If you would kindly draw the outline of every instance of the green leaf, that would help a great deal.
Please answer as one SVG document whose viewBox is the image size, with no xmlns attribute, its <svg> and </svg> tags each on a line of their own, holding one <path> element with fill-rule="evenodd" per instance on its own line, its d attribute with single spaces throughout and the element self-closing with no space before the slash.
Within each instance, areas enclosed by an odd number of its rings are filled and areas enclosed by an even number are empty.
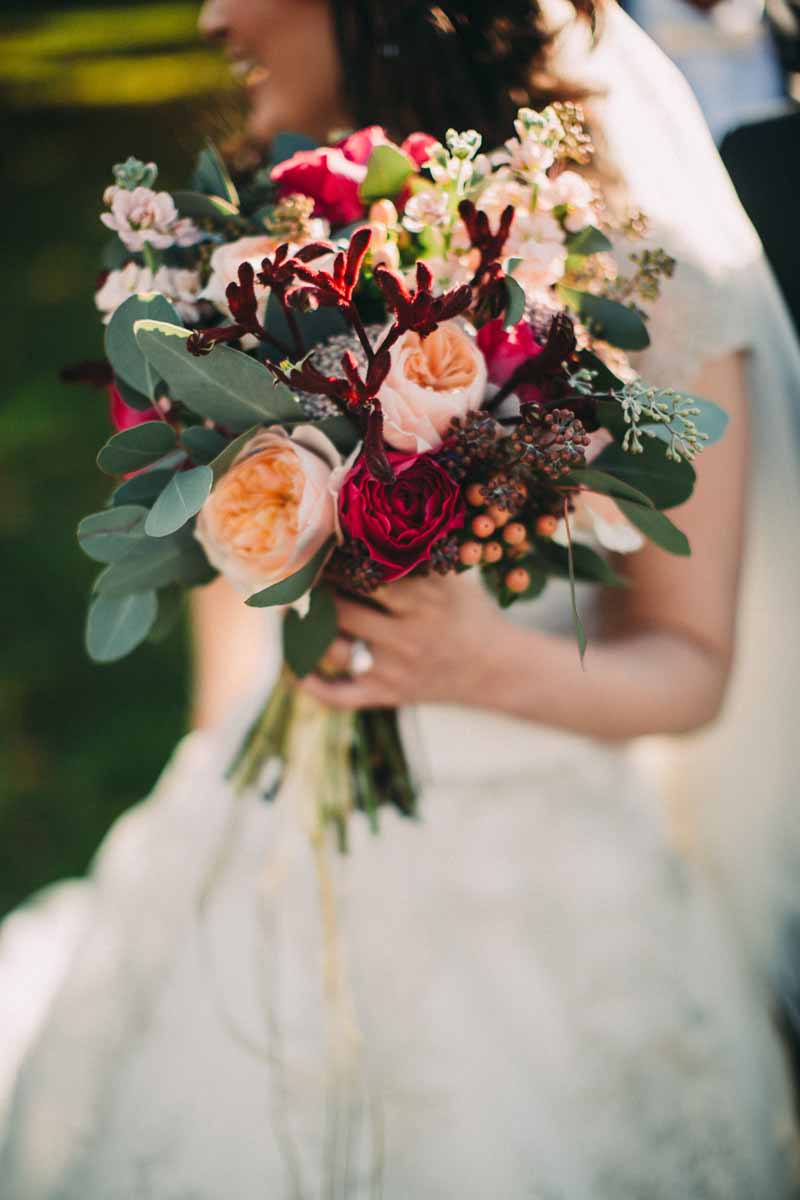
<svg viewBox="0 0 800 1200">
<path fill-rule="evenodd" d="M 148 507 L 152 504 L 172 477 L 174 471 L 160 468 L 156 468 L 140 472 L 122 483 L 112 493 L 110 499 L 114 507 L 130 504 Z"/>
<path fill-rule="evenodd" d="M 158 606 L 155 591 L 150 590 L 124 596 L 111 596 L 99 595 L 91 603 L 88 614 L 86 630 L 86 644 L 89 655 L 97 663 L 107 663 L 116 661 L 129 653 L 145 639 L 155 620 Z"/>
<path fill-rule="evenodd" d="M 510 275 L 506 275 L 505 280 L 507 295 L 507 303 L 503 326 L 506 331 L 518 323 L 524 316 L 526 301 L 525 292 L 516 280 Z"/>
<path fill-rule="evenodd" d="M 106 328 L 105 339 L 105 350 L 116 377 L 142 395 L 152 399 L 157 382 L 135 338 L 134 325 L 140 319 L 152 319 L 182 327 L 180 315 L 162 294 L 154 292 L 130 296 L 115 310 Z"/>
<path fill-rule="evenodd" d="M 238 210 L 239 206 L 238 194 L 223 159 L 214 144 L 209 141 L 198 157 L 192 179 L 193 188 L 198 192 L 225 199 Z"/>
<path fill-rule="evenodd" d="M 145 523 L 145 532 L 149 537 L 161 538 L 174 533 L 197 514 L 210 493 L 213 482 L 213 474 L 209 466 L 201 465 L 184 472 L 176 472 L 147 515 Z"/>
<path fill-rule="evenodd" d="M 219 195 L 205 194 L 200 192 L 184 191 L 175 191 L 172 196 L 180 215 L 194 219 L 210 219 L 226 223 L 232 220 L 236 223 L 244 224 L 239 216 L 237 205 Z"/>
<path fill-rule="evenodd" d="M 361 440 L 361 435 L 355 424 L 347 417 L 343 415 L 332 415 L 309 423 L 322 432 L 329 438 L 339 452 L 346 457 L 353 451 Z"/>
<path fill-rule="evenodd" d="M 612 243 L 607 236 L 593 226 L 588 226 L 578 232 L 569 236 L 566 241 L 566 247 L 569 255 L 587 256 L 602 252 L 607 252 L 613 249 Z"/>
<path fill-rule="evenodd" d="M 586 634 L 580 616 L 577 604 L 575 568 L 575 555 L 571 537 L 568 530 L 567 546 L 568 574 L 570 589 L 570 595 L 573 620 L 581 664 L 583 665 L 587 644 Z"/>
<path fill-rule="evenodd" d="M 95 582 L 95 589 L 99 594 L 117 596 L 152 589 L 159 589 L 175 583 L 191 586 L 208 582 L 215 574 L 191 530 L 184 528 L 174 534 L 159 538 L 146 538 L 134 547 L 124 559 L 107 567 Z"/>
<path fill-rule="evenodd" d="M 559 285 L 558 290 L 560 296 L 581 318 L 589 327 L 592 333 L 613 345 L 625 350 L 636 351 L 645 349 L 650 343 L 649 334 L 641 316 L 633 310 L 607 298 Z"/>
<path fill-rule="evenodd" d="M 659 440 L 643 439 L 643 452 L 635 454 L 623 450 L 619 444 L 613 443 L 606 447 L 593 462 L 592 469 L 609 474 L 629 484 L 649 498 L 656 509 L 669 509 L 684 503 L 692 494 L 696 478 L 694 468 L 686 461 L 676 462 L 667 459 L 662 445 Z"/>
<path fill-rule="evenodd" d="M 414 172 L 414 166 L 410 159 L 397 147 L 389 144 L 381 144 L 374 147 L 367 164 L 367 172 L 359 190 L 360 199 L 366 204 L 381 198 L 395 198 L 402 189 L 407 179 Z"/>
<path fill-rule="evenodd" d="M 215 483 L 229 468 L 238 454 L 252 437 L 257 433 L 261 426 L 255 425 L 232 440 L 221 453 L 208 464 L 212 471 Z"/>
<path fill-rule="evenodd" d="M 144 524 L 148 511 L 145 507 L 134 505 L 121 505 L 85 517 L 78 525 L 77 537 L 82 550 L 95 561 L 107 564 L 119 561 L 125 557 L 136 544 L 144 538 Z"/>
<path fill-rule="evenodd" d="M 607 560 L 597 553 L 590 547 L 573 540 L 573 572 L 577 582 L 598 583 L 612 587 L 629 587 L 628 581 L 611 567 Z M 537 539 L 536 550 L 536 558 L 545 563 L 550 573 L 562 578 L 569 578 L 569 556 L 567 548 L 549 539 Z"/>
<path fill-rule="evenodd" d="M 102 266 L 107 270 L 119 270 L 133 257 L 132 253 L 115 233 L 104 245 L 101 258 Z"/>
<path fill-rule="evenodd" d="M 138 470 L 159 460 L 176 445 L 176 436 L 174 430 L 163 421 L 149 421 L 114 434 L 100 450 L 97 456 L 97 464 L 103 472 L 113 475 L 119 475 Z"/>
<path fill-rule="evenodd" d="M 277 423 L 298 418 L 303 412 L 289 388 L 276 383 L 267 368 L 246 354 L 218 344 L 211 352 L 198 357 L 189 353 L 186 345 L 188 333 L 181 327 L 157 321 L 143 320 L 136 323 L 136 340 L 152 365 L 167 383 L 171 398 L 185 404 L 192 412 L 237 430 L 247 429 L 255 422 Z"/>
<path fill-rule="evenodd" d="M 306 313 L 295 309 L 295 316 L 303 342 L 303 352 L 307 353 L 333 336 L 347 332 L 349 327 L 341 311 L 335 307 L 322 306 Z M 293 346 L 292 336 L 282 308 L 275 296 L 271 294 L 268 300 L 264 320 L 264 327 L 281 343 L 288 346 Z M 271 343 L 265 340 L 261 343 L 260 352 L 272 361 L 279 362 L 283 357 L 282 353 Z"/>
<path fill-rule="evenodd" d="M 302 678 L 312 672 L 338 633 L 336 608 L 331 588 L 317 585 L 310 593 L 310 605 L 307 615 L 302 619 L 295 609 L 286 610 L 283 626 L 283 658 L 297 677 Z"/>
<path fill-rule="evenodd" d="M 125 403 L 139 411 L 147 411 L 153 408 L 153 403 L 150 397 L 139 392 L 116 375 L 113 382 Z"/>
<path fill-rule="evenodd" d="M 674 525 L 664 513 L 615 497 L 615 502 L 622 513 L 647 537 L 657 545 L 670 553 L 681 556 L 688 556 L 692 553 L 686 535 Z"/>
<path fill-rule="evenodd" d="M 573 486 L 580 486 L 592 492 L 613 496 L 619 496 L 653 508 L 652 500 L 645 494 L 625 481 L 605 472 L 589 467 L 590 468 L 576 470 L 561 478 L 558 482 Z"/>
<path fill-rule="evenodd" d="M 148 635 L 148 641 L 157 644 L 163 642 L 173 630 L 178 623 L 184 611 L 184 589 L 177 585 L 173 585 L 158 592 L 158 613 L 155 621 Z"/>
<path fill-rule="evenodd" d="M 306 565 L 290 577 L 255 594 L 246 600 L 246 604 L 253 607 L 267 607 L 292 604 L 306 594 L 313 585 L 333 549 L 335 539 L 331 536 Z"/>
<path fill-rule="evenodd" d="M 288 159 L 296 153 L 317 148 L 319 143 L 312 138 L 304 134 L 287 131 L 280 131 L 273 137 L 270 147 L 270 160 L 272 165 L 276 165 Z"/>
<path fill-rule="evenodd" d="M 185 429 L 180 436 L 180 442 L 187 450 L 194 463 L 198 465 L 211 463 L 226 448 L 227 442 L 226 438 L 215 430 L 200 426 L 196 426 Z"/>
</svg>

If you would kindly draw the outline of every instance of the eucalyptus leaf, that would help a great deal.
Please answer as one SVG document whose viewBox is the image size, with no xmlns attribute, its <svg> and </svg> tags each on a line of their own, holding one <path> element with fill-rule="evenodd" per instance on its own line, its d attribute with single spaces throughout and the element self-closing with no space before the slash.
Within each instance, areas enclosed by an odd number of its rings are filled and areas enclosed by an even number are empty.
<svg viewBox="0 0 800 1200">
<path fill-rule="evenodd" d="M 121 596 L 98 595 L 93 599 L 88 612 L 86 631 L 86 644 L 89 655 L 97 663 L 108 663 L 119 660 L 138 646 L 147 636 L 156 618 L 158 607 L 155 591 L 147 591 Z"/>
<path fill-rule="evenodd" d="M 303 353 L 307 353 L 333 336 L 347 332 L 349 327 L 341 311 L 335 307 L 322 306 L 307 312 L 293 310 L 303 343 Z M 292 334 L 281 306 L 275 296 L 271 294 L 268 300 L 264 320 L 264 326 L 282 345 L 293 346 Z M 272 361 L 279 362 L 285 355 L 272 343 L 265 339 L 261 346 L 262 353 Z"/>
<path fill-rule="evenodd" d="M 362 436 L 355 423 L 343 414 L 327 416 L 317 421 L 310 422 L 314 427 L 324 433 L 333 443 L 337 450 L 346 457 L 354 450 L 361 440 Z"/>
<path fill-rule="evenodd" d="M 525 292 L 516 280 L 510 275 L 506 275 L 505 280 L 507 295 L 507 303 L 503 326 L 506 331 L 522 320 L 525 312 L 526 300 Z"/>
<path fill-rule="evenodd" d="M 107 564 L 119 561 L 125 557 L 135 545 L 145 537 L 144 524 L 148 511 L 145 507 L 136 505 L 123 505 L 86 516 L 78 525 L 77 537 L 82 550 L 95 561 Z"/>
<path fill-rule="evenodd" d="M 147 515 L 144 528 L 147 535 L 156 538 L 161 538 L 174 533 L 198 513 L 210 493 L 213 482 L 213 473 L 209 466 L 201 465 L 184 472 L 176 472 Z"/>
<path fill-rule="evenodd" d="M 270 157 L 272 165 L 276 165 L 287 160 L 296 153 L 315 149 L 319 145 L 314 139 L 304 134 L 287 131 L 280 131 L 273 137 L 270 147 Z"/>
<path fill-rule="evenodd" d="M 649 334 L 641 316 L 634 310 L 604 297 L 559 285 L 558 290 L 560 296 L 590 329 L 592 333 L 620 349 L 631 351 L 644 350 L 650 343 Z"/>
<path fill-rule="evenodd" d="M 309 609 L 304 618 L 295 609 L 288 609 L 284 617 L 283 630 L 283 656 L 290 668 L 299 679 L 312 672 L 337 635 L 337 621 L 336 608 L 331 588 L 318 586 L 311 591 Z"/>
<path fill-rule="evenodd" d="M 667 459 L 661 442 L 644 438 L 642 452 L 636 454 L 626 451 L 617 443 L 609 444 L 593 462 L 592 469 L 605 473 L 623 481 L 647 496 L 657 509 L 669 509 L 684 503 L 692 494 L 697 476 L 691 464 L 685 461 L 675 462 Z"/>
<path fill-rule="evenodd" d="M 112 436 L 101 449 L 97 456 L 97 464 L 103 472 L 113 475 L 119 475 L 138 470 L 157 461 L 175 447 L 176 437 L 174 430 L 163 421 L 147 421 L 129 429 L 123 430 Z"/>
<path fill-rule="evenodd" d="M 238 212 L 239 204 L 238 194 L 223 159 L 214 144 L 209 141 L 198 157 L 192 180 L 193 188 L 197 191 L 211 196 L 220 197 L 230 203 Z"/>
<path fill-rule="evenodd" d="M 407 179 L 414 171 L 413 163 L 398 147 L 387 144 L 379 144 L 373 149 L 367 163 L 367 172 L 359 190 L 360 199 L 366 204 L 379 199 L 396 197 L 402 189 Z"/>
<path fill-rule="evenodd" d="M 611 567 L 607 560 L 597 553 L 590 547 L 573 539 L 572 548 L 574 577 L 577 583 L 598 583 L 612 587 L 628 587 L 628 581 Z M 549 539 L 537 539 L 536 550 L 536 558 L 542 560 L 550 573 L 562 578 L 569 578 L 569 554 L 567 548 Z"/>
<path fill-rule="evenodd" d="M 225 448 L 227 444 L 227 439 L 217 431 L 203 426 L 195 426 L 185 429 L 180 436 L 180 442 L 187 450 L 193 462 L 198 465 L 211 463 Z"/>
<path fill-rule="evenodd" d="M 579 652 L 580 660 L 583 665 L 587 644 L 586 635 L 577 604 L 574 548 L 571 539 L 568 533 L 567 549 L 568 573 L 573 621 Z"/>
<path fill-rule="evenodd" d="M 257 433 L 261 426 L 255 425 L 232 440 L 221 453 L 208 464 L 212 471 L 215 483 L 229 468 L 239 453 L 253 436 Z"/>
<path fill-rule="evenodd" d="M 561 478 L 558 482 L 572 486 L 580 486 L 591 492 L 612 496 L 620 496 L 653 508 L 653 503 L 650 497 L 627 482 L 603 471 L 590 467 L 584 469 L 576 470 Z"/>
<path fill-rule="evenodd" d="M 593 226 L 588 226 L 567 238 L 566 247 L 569 255 L 587 256 L 602 252 L 607 252 L 613 249 L 612 243 L 607 236 Z"/>
<path fill-rule="evenodd" d="M 663 512 L 641 506 L 632 502 L 615 497 L 615 502 L 622 513 L 648 538 L 663 549 L 678 556 L 689 556 L 691 552 L 690 545 L 684 533 L 675 526 Z"/>
<path fill-rule="evenodd" d="M 155 469 L 140 472 L 126 480 L 115 489 L 111 495 L 111 504 L 115 507 L 125 505 L 140 505 L 148 508 L 156 500 L 158 496 L 171 479 L 173 474 L 172 470 L 153 468 Z"/>
<path fill-rule="evenodd" d="M 236 223 L 243 223 L 239 215 L 237 206 L 221 196 L 189 191 L 175 191 L 172 196 L 180 215 L 194 219 L 209 219 L 226 223 L 232 220 Z"/>
<path fill-rule="evenodd" d="M 146 538 L 134 547 L 124 559 L 107 567 L 95 582 L 95 590 L 102 595 L 121 595 L 152 589 L 158 589 L 176 583 L 191 586 L 207 582 L 215 575 L 191 530 L 184 527 L 178 533 L 159 538 Z"/>
<path fill-rule="evenodd" d="M 154 368 L 166 381 L 172 399 L 181 402 L 195 414 L 237 430 L 249 428 L 254 422 L 276 423 L 285 420 L 297 419 L 301 412 L 299 404 L 289 389 L 275 381 L 266 367 L 244 353 L 219 344 L 209 353 L 194 357 L 187 348 L 187 331 L 180 327 L 157 321 L 143 320 L 136 323 L 136 341 Z"/>
<path fill-rule="evenodd" d="M 147 411 L 153 408 L 153 402 L 151 398 L 141 393 L 132 387 L 119 377 L 115 376 L 114 380 L 114 384 L 123 400 L 128 405 L 138 411 Z"/>
<path fill-rule="evenodd" d="M 158 604 L 158 611 L 156 619 L 148 635 L 148 641 L 159 644 L 165 640 L 174 629 L 180 620 L 184 610 L 184 590 L 177 584 L 160 590 L 157 594 Z"/>
<path fill-rule="evenodd" d="M 142 395 L 153 398 L 157 381 L 136 341 L 134 326 L 139 319 L 151 319 L 182 327 L 180 315 L 165 297 L 158 292 L 131 295 L 120 304 L 113 314 L 106 328 L 105 339 L 105 351 L 116 377 Z"/>
<path fill-rule="evenodd" d="M 313 585 L 333 549 L 335 539 L 331 536 L 320 548 L 308 563 L 292 576 L 257 593 L 247 599 L 246 604 L 253 607 L 267 607 L 292 604 L 306 594 Z"/>
<path fill-rule="evenodd" d="M 132 257 L 132 253 L 115 233 L 104 245 L 101 258 L 102 266 L 107 270 L 120 270 Z"/>
</svg>

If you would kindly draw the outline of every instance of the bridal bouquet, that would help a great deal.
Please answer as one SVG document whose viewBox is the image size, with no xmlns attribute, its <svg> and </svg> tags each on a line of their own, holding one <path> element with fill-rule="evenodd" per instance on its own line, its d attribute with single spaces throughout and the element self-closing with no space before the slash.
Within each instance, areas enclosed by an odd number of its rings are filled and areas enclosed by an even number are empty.
<svg viewBox="0 0 800 1200">
<path fill-rule="evenodd" d="M 681 392 L 647 386 L 626 357 L 650 343 L 642 300 L 653 299 L 675 263 L 662 251 L 633 252 L 623 274 L 609 235 L 633 236 L 640 218 L 621 229 L 611 223 L 598 192 L 580 171 L 592 154 L 577 106 L 562 104 L 519 112 L 514 134 L 500 151 L 482 155 L 479 133 L 448 131 L 444 144 L 420 132 L 397 146 L 376 126 L 321 147 L 287 134 L 276 139 L 272 163 L 235 182 L 212 146 L 201 155 L 192 192 L 155 192 L 156 167 L 131 159 L 116 167 L 101 220 L 115 233 L 96 303 L 104 315 L 112 416 L 118 430 L 97 455 L 100 468 L 119 480 L 106 509 L 82 520 L 77 535 L 86 554 L 106 565 L 95 582 L 87 626 L 88 651 L 97 661 L 113 661 L 170 626 L 183 590 L 223 573 L 251 607 L 283 607 L 284 671 L 230 769 L 240 786 L 273 784 L 293 761 L 301 716 L 296 680 L 316 668 L 336 634 L 334 593 L 338 590 L 375 605 L 377 589 L 410 574 L 478 571 L 500 606 L 538 597 L 551 576 L 568 579 L 579 652 L 586 646 L 575 595 L 575 581 L 621 585 L 606 552 L 632 552 L 649 539 L 672 554 L 689 554 L 687 539 L 663 512 L 687 500 L 694 485 L 693 457 L 724 430 L 725 416 L 712 404 Z M 348 812 L 361 808 L 375 824 L 382 802 L 413 814 L 416 796 L 393 711 L 317 712 L 316 772 L 321 821 L 334 823 L 344 844 Z M 353 670 L 369 668 L 369 648 L 354 644 Z"/>
</svg>

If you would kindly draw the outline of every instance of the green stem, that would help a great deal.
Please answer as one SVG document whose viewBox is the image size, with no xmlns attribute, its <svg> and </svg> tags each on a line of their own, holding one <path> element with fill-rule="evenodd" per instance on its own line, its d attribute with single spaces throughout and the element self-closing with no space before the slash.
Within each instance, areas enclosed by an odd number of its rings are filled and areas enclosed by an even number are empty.
<svg viewBox="0 0 800 1200">
<path fill-rule="evenodd" d="M 145 266 L 151 271 L 154 276 L 160 267 L 161 263 L 161 257 L 153 246 L 149 241 L 144 241 L 142 251 Z"/>
</svg>

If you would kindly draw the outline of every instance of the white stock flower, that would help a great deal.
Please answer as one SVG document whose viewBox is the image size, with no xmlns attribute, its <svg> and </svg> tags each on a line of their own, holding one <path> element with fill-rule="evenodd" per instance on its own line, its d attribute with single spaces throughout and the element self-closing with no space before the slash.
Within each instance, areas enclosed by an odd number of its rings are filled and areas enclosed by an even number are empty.
<svg viewBox="0 0 800 1200">
<path fill-rule="evenodd" d="M 191 245 L 202 239 L 203 235 L 188 218 L 180 218 L 172 197 L 166 192 L 157 192 L 145 187 L 137 187 L 131 190 L 113 186 L 104 193 L 110 198 L 111 212 L 101 214 L 101 222 L 117 234 L 130 251 L 141 251 L 147 242 L 159 250 L 173 245 L 186 246 Z"/>
<path fill-rule="evenodd" d="M 427 228 L 434 228 L 442 225 L 447 221 L 449 205 L 447 194 L 441 192 L 427 189 L 416 193 L 406 203 L 403 219 L 404 226 L 411 232 L 418 233 Z"/>
<path fill-rule="evenodd" d="M 117 307 L 130 296 L 139 293 L 160 292 L 171 302 L 184 320 L 191 323 L 197 320 L 199 315 L 197 304 L 200 282 L 199 274 L 193 270 L 161 267 L 155 273 L 130 261 L 124 268 L 110 271 L 102 286 L 95 294 L 95 305 L 102 314 L 103 323 L 107 324 Z"/>
</svg>

